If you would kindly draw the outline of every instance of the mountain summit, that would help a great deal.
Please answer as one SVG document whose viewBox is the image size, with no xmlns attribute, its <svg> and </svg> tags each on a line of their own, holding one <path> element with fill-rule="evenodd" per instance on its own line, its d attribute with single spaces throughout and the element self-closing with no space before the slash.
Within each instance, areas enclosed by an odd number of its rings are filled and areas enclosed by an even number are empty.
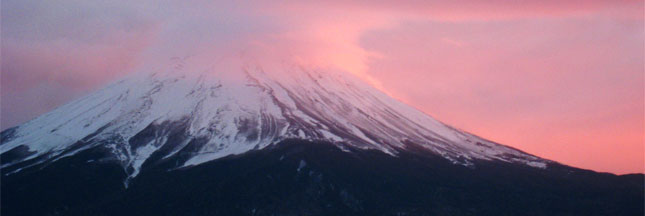
<svg viewBox="0 0 645 216">
<path fill-rule="evenodd" d="M 31 160 L 27 165 L 32 165 L 61 158 L 98 145 L 108 146 L 130 175 L 135 177 L 142 165 L 154 154 L 163 159 L 179 154 L 185 159 L 178 167 L 196 165 L 226 156 L 263 148 L 287 139 L 299 139 L 311 141 L 327 141 L 346 151 L 354 149 L 374 149 L 395 156 L 400 152 L 423 148 L 456 164 L 474 167 L 473 160 L 495 160 L 543 168 L 547 166 L 547 161 L 506 146 L 491 142 L 444 124 L 427 115 L 388 96 L 350 75 L 339 72 L 311 70 L 296 66 L 274 71 L 266 71 L 260 66 L 245 66 L 227 71 L 216 71 L 209 69 L 198 71 L 186 71 L 186 60 L 174 59 L 172 64 L 154 71 L 119 81 L 83 98 L 79 99 L 4 133 L 0 153 L 21 152 L 22 156 L 1 165 L 5 167 Z"/>
<path fill-rule="evenodd" d="M 577 169 L 531 155 L 510 147 L 495 143 L 447 125 L 384 94 L 350 74 L 329 70 L 315 70 L 287 64 L 276 66 L 219 61 L 208 68 L 198 61 L 176 58 L 167 64 L 146 69 L 21 125 L 1 132 L 2 215 L 429 215 L 618 215 L 643 214 L 643 175 L 618 176 Z"/>
</svg>

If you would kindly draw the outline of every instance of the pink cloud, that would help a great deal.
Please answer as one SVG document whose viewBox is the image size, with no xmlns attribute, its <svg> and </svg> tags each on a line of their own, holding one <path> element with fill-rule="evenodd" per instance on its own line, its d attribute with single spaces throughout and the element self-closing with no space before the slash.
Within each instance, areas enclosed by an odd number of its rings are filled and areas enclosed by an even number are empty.
<svg viewBox="0 0 645 216">
<path fill-rule="evenodd" d="M 402 2 L 389 0 L 380 0 L 372 1 L 363 0 L 359 1 L 325 1 L 317 6 L 326 6 L 334 8 L 343 8 L 363 10 L 367 9 L 399 14 L 397 16 L 418 17 L 429 19 L 436 21 L 482 21 L 503 20 L 523 18 L 586 16 L 601 13 L 607 15 L 628 19 L 642 19 L 642 12 L 643 2 L 636 0 L 621 0 L 617 1 L 607 0 L 593 0 L 589 1 L 585 0 L 563 1 L 554 0 L 534 1 L 492 0 L 475 1 L 469 0 L 448 1 L 426 0 L 415 0 Z"/>
<path fill-rule="evenodd" d="M 355 74 L 388 93 L 409 103 L 446 122 L 483 136 L 554 160 L 581 167 L 621 173 L 643 171 L 643 43 L 643 2 L 631 0 L 617 1 L 514 1 L 504 0 L 482 1 L 327 1 L 313 2 L 291 1 L 261 1 L 228 3 L 205 1 L 173 2 L 125 2 L 115 1 L 95 3 L 61 1 L 35 5 L 20 1 L 2 4 L 2 128 L 24 121 L 132 71 L 163 63 L 171 57 L 202 56 L 195 60 L 209 65 L 213 59 L 236 55 L 267 62 L 287 61 L 309 66 L 339 69 Z"/>
<path fill-rule="evenodd" d="M 94 90 L 110 81 L 121 77 L 138 64 L 138 56 L 154 39 L 154 30 L 148 30 L 132 32 L 116 31 L 104 36 L 99 42 L 88 43 L 64 38 L 59 39 L 42 41 L 24 40 L 12 38 L 3 38 L 2 49 L 3 54 L 1 87 L 2 93 L 2 120 L 3 128 L 27 120 L 56 107 L 73 98 L 81 95 L 85 92 Z"/>
<path fill-rule="evenodd" d="M 388 80 L 382 84 L 390 93 L 448 123 L 499 142 L 514 146 L 532 153 L 576 166 L 621 173 L 644 172 L 643 145 L 643 100 L 643 32 L 642 21 L 636 21 L 598 17 L 591 19 L 560 19 L 451 23 L 429 22 L 412 22 L 395 28 L 369 33 L 363 38 L 363 47 L 382 53 L 384 57 L 370 61 L 369 73 L 377 79 Z M 446 38 L 454 38 L 467 44 L 460 47 L 446 42 Z"/>
</svg>

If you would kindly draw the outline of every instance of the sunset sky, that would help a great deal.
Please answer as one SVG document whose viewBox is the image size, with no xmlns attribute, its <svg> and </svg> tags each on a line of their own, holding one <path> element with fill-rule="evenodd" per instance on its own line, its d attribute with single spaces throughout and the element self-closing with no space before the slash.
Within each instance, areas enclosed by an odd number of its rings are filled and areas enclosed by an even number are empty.
<svg viewBox="0 0 645 216">
<path fill-rule="evenodd" d="M 645 171 L 644 131 L 645 103 L 644 5 L 642 0 L 553 0 L 531 1 L 498 0 L 486 1 L 437 1 L 431 0 L 399 1 L 387 0 L 365 1 L 245 1 L 239 4 L 228 1 L 167 1 L 3 0 L 1 7 L 1 82 L 0 127 L 4 129 L 17 125 L 136 71 L 139 67 L 165 61 L 173 57 L 229 53 L 241 53 L 258 58 L 282 59 L 309 66 L 336 68 L 354 74 L 390 95 L 450 125 L 545 158 L 582 168 L 621 174 Z"/>
</svg>

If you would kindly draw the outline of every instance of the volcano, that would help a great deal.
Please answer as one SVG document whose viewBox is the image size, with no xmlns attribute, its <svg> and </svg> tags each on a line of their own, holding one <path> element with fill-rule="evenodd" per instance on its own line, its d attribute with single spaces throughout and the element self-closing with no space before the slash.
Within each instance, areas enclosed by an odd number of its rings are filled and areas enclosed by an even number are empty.
<svg viewBox="0 0 645 216">
<path fill-rule="evenodd" d="M 211 67 L 203 67 L 189 59 L 175 58 L 167 64 L 146 69 L 21 125 L 3 131 L 0 149 L 2 180 L 2 215 L 643 215 L 644 191 L 642 174 L 616 175 L 574 168 L 502 145 L 450 126 L 390 97 L 350 74 L 331 70 L 311 69 L 295 65 L 265 67 L 255 64 L 220 61 Z"/>
</svg>

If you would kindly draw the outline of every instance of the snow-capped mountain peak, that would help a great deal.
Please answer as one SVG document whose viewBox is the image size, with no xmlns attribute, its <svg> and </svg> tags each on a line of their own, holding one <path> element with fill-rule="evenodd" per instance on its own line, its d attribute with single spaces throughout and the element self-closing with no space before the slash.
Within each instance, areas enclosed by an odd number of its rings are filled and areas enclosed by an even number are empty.
<svg viewBox="0 0 645 216">
<path fill-rule="evenodd" d="M 373 149 L 395 156 L 402 151 L 410 151 L 420 147 L 443 157 L 457 164 L 472 165 L 474 160 L 496 160 L 545 168 L 547 161 L 503 145 L 494 143 L 446 125 L 423 113 L 388 96 L 347 73 L 307 69 L 297 66 L 263 67 L 255 64 L 217 63 L 217 67 L 202 68 L 188 60 L 176 58 L 166 65 L 133 75 L 65 105 L 24 124 L 3 132 L 0 153 L 11 153 L 18 156 L 2 163 L 2 167 L 23 164 L 27 166 L 62 158 L 83 150 L 101 145 L 110 149 L 132 178 L 136 176 L 144 163 L 152 157 L 165 158 L 181 155 L 185 160 L 179 167 L 196 165 L 229 155 L 240 154 L 255 149 L 261 149 L 287 139 L 301 139 L 331 143 L 347 151 L 359 149 Z"/>
</svg>

